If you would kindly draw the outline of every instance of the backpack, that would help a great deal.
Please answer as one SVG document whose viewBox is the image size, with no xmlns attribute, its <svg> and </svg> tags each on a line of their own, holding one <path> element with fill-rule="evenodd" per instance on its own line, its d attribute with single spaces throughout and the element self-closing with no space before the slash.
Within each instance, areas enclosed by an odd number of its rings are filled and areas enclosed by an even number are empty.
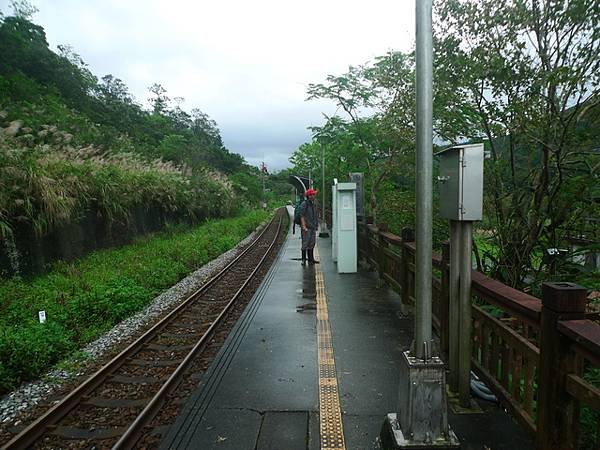
<svg viewBox="0 0 600 450">
<path fill-rule="evenodd" d="M 294 224 L 297 225 L 301 225 L 301 207 L 303 200 L 301 199 L 296 202 L 296 204 L 294 208 Z"/>
</svg>

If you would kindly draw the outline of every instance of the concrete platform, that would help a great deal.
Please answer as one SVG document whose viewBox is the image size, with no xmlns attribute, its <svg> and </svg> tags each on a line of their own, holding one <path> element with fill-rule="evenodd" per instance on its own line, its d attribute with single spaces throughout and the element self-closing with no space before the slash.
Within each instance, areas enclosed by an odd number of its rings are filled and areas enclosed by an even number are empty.
<svg viewBox="0 0 600 450">
<path fill-rule="evenodd" d="M 166 449 L 319 450 L 319 399 L 318 390 L 315 269 L 311 267 L 302 267 L 297 259 L 300 254 L 300 236 L 291 232 L 277 260 L 217 357 L 199 383 L 198 389 L 185 405 L 182 414 L 166 435 L 160 447 Z M 401 354 L 409 345 L 412 338 L 413 318 L 404 311 L 399 297 L 390 289 L 378 286 L 374 273 L 338 274 L 331 258 L 330 239 L 318 239 L 321 262 L 317 269 L 323 271 L 334 348 L 346 449 L 378 449 L 377 440 L 385 414 L 397 410 L 399 361 Z M 519 450 L 534 448 L 525 434 L 501 409 L 487 403 L 482 414 L 450 415 L 450 422 L 465 449 Z"/>
</svg>

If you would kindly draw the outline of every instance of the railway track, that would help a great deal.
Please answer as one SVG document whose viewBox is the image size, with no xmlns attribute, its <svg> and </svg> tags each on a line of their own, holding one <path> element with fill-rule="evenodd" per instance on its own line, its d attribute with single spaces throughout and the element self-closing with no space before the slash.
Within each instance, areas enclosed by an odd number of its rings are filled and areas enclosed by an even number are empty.
<svg viewBox="0 0 600 450">
<path fill-rule="evenodd" d="M 151 448 L 159 443 L 161 434 L 174 419 L 186 393 L 194 386 L 226 338 L 229 330 L 243 310 L 268 268 L 266 263 L 275 256 L 274 248 L 281 238 L 286 209 L 281 209 L 252 244 L 248 247 L 229 264 L 171 312 L 51 408 L 2 446 L 2 450 L 63 448 L 68 449 L 128 449 L 136 447 Z"/>
</svg>

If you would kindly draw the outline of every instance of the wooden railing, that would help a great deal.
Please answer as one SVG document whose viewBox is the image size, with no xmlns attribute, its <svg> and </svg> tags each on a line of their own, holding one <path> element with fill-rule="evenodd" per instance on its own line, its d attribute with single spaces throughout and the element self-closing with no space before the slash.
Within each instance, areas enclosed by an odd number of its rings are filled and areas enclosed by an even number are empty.
<svg viewBox="0 0 600 450">
<path fill-rule="evenodd" d="M 505 285 L 478 272 L 472 271 L 473 320 L 472 368 L 496 395 L 499 400 L 523 427 L 536 437 L 536 449 L 577 449 L 579 444 L 579 417 L 582 404 L 600 413 L 600 390 L 583 378 L 584 368 L 600 368 L 600 325 L 585 318 L 586 293 L 584 289 L 570 283 L 544 283 L 542 300 Z M 358 223 L 358 255 L 378 272 L 380 279 L 384 280 L 402 296 L 403 302 L 414 305 L 415 267 L 415 253 L 414 234 L 409 230 L 404 230 L 402 238 L 371 224 Z M 446 245 L 441 254 L 431 255 L 434 272 L 432 281 L 433 297 L 433 323 L 440 339 L 440 347 L 443 354 L 448 355 L 449 251 Z M 596 440 L 595 448 L 599 448 L 600 442 Z"/>
</svg>

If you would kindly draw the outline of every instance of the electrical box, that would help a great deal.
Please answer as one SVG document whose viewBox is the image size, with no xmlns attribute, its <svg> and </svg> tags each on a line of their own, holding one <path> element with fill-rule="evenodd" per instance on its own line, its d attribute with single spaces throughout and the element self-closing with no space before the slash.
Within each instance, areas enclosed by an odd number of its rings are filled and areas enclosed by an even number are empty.
<svg viewBox="0 0 600 450">
<path fill-rule="evenodd" d="M 356 183 L 338 183 L 336 187 L 336 197 L 335 202 L 337 214 L 336 224 L 337 238 L 337 263 L 338 273 L 357 273 L 357 230 L 356 207 Z"/>
<path fill-rule="evenodd" d="M 357 216 L 364 216 L 364 173 L 349 173 L 349 177 L 348 181 L 351 182 L 356 183 L 356 208 Z"/>
<path fill-rule="evenodd" d="M 440 174 L 437 178 L 440 192 L 440 213 L 443 218 L 458 221 L 474 221 L 482 219 L 483 188 L 483 172 L 484 148 L 483 144 L 471 144 L 452 147 L 436 154 L 440 159 Z"/>
<path fill-rule="evenodd" d="M 338 181 L 335 177 L 334 182 L 332 189 L 332 204 L 331 202 L 332 208 L 332 258 L 334 262 L 337 262 L 337 239 L 338 235 L 337 228 L 337 201 L 336 203 L 337 195 L 337 187 Z"/>
</svg>

